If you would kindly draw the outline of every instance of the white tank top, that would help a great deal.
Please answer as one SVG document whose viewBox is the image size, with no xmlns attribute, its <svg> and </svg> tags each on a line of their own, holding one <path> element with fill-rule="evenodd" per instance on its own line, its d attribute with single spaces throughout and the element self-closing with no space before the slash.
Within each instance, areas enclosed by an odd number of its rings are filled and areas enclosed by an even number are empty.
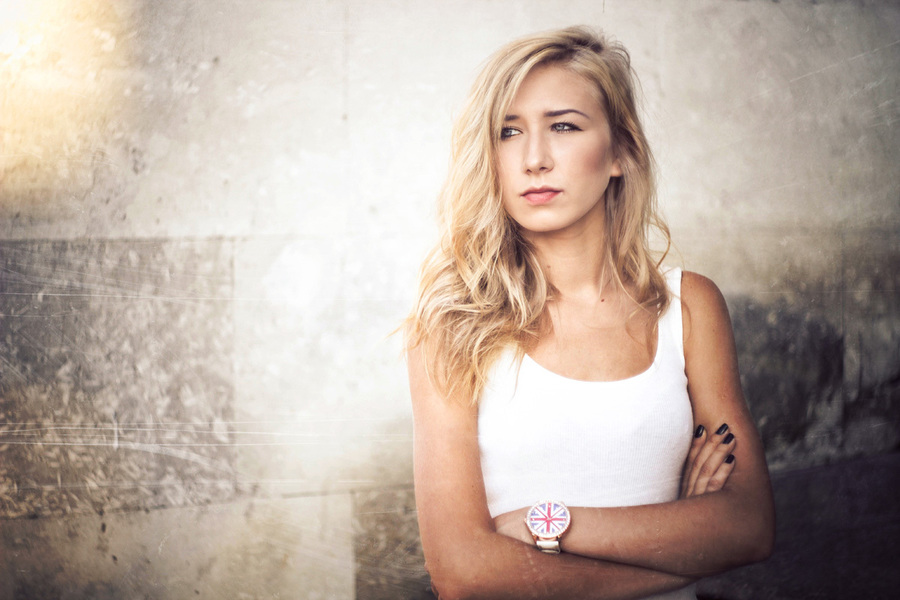
<svg viewBox="0 0 900 600">
<path fill-rule="evenodd" d="M 656 356 L 647 371 L 623 380 L 604 382 L 572 380 L 545 369 L 525 354 L 520 364 L 511 348 L 495 364 L 479 405 L 478 429 L 482 471 L 491 517 L 547 499 L 560 500 L 572 507 L 617 507 L 660 503 L 678 499 L 681 472 L 692 438 L 693 421 L 685 371 L 680 294 L 681 269 L 672 269 L 665 274 L 672 301 L 659 323 Z M 652 598 L 695 599 L 694 585 L 684 589 Z"/>
</svg>

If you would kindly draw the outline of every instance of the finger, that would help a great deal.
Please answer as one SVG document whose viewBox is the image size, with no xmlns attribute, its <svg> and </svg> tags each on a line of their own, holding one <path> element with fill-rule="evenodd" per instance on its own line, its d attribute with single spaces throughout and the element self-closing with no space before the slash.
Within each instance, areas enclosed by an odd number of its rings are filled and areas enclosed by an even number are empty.
<svg viewBox="0 0 900 600">
<path fill-rule="evenodd" d="M 733 453 L 737 442 L 732 433 L 726 433 L 720 443 L 716 444 L 704 463 L 699 465 L 697 470 L 698 476 L 692 491 L 692 495 L 698 495 L 708 492 L 709 481 L 713 478 L 720 467 L 724 464 L 728 456 Z"/>
<path fill-rule="evenodd" d="M 686 495 L 688 496 L 697 495 L 702 492 L 698 491 L 697 484 L 703 467 L 724 439 L 729 435 L 728 424 L 722 424 L 717 430 L 707 437 L 705 444 L 701 447 L 692 465 L 692 469 L 688 477 Z"/>
<path fill-rule="evenodd" d="M 689 452 L 684 464 L 681 481 L 681 497 L 685 497 L 688 490 L 688 485 L 694 462 L 705 442 L 707 437 L 705 425 L 699 424 L 695 430 Z"/>
<path fill-rule="evenodd" d="M 707 432 L 704 425 L 700 424 L 695 430 L 688 456 L 686 464 L 692 464 L 706 440 L 707 438 Z"/>
<path fill-rule="evenodd" d="M 735 466 L 735 455 L 731 452 L 725 459 L 708 482 L 706 492 L 709 493 L 721 490 L 730 476 Z"/>
<path fill-rule="evenodd" d="M 712 435 L 708 437 L 705 443 L 698 453 L 692 466 L 692 470 L 689 476 L 687 489 L 689 495 L 696 495 L 696 484 L 702 467 L 722 441 L 729 435 L 728 425 L 723 423 Z"/>
<path fill-rule="evenodd" d="M 733 434 L 727 433 L 719 444 L 717 444 L 705 462 L 698 468 L 698 478 L 692 491 L 693 495 L 700 495 L 709 492 L 709 483 L 721 467 L 726 464 L 727 457 L 733 454 L 737 441 Z"/>
</svg>

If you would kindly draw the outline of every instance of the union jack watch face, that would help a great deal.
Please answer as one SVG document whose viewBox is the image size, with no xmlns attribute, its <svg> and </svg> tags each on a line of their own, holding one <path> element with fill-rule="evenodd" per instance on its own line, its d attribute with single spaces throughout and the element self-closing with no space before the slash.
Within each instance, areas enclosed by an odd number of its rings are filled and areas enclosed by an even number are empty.
<svg viewBox="0 0 900 600">
<path fill-rule="evenodd" d="M 537 502 L 529 511 L 526 517 L 526 523 L 532 534 L 540 538 L 557 538 L 565 532 L 571 521 L 570 513 L 566 506 L 560 502 L 554 501 Z"/>
</svg>

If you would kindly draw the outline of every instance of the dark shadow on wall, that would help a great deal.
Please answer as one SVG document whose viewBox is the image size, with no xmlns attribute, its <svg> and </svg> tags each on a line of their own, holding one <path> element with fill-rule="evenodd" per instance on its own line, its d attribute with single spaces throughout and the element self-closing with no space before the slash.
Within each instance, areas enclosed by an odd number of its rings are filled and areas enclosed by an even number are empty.
<svg viewBox="0 0 900 600">
<path fill-rule="evenodd" d="M 807 439 L 807 434 L 819 424 L 818 407 L 831 405 L 841 400 L 843 377 L 844 346 L 841 332 L 823 317 L 814 315 L 803 306 L 792 305 L 780 297 L 773 305 L 762 305 L 742 297 L 730 301 L 741 370 L 741 381 L 767 451 L 789 447 L 798 448 Z"/>
<path fill-rule="evenodd" d="M 885 362 L 881 365 L 866 364 L 868 384 L 860 380 L 861 367 L 851 372 L 844 365 L 859 364 L 858 353 L 890 352 L 890 341 L 898 327 L 892 314 L 883 325 L 888 335 L 871 335 L 848 344 L 846 331 L 853 329 L 859 318 L 844 305 L 830 310 L 820 295 L 798 296 L 791 303 L 782 296 L 767 305 L 742 296 L 729 299 L 744 392 L 762 438 L 770 468 L 775 471 L 816 465 L 897 450 L 900 444 L 900 363 Z"/>
</svg>

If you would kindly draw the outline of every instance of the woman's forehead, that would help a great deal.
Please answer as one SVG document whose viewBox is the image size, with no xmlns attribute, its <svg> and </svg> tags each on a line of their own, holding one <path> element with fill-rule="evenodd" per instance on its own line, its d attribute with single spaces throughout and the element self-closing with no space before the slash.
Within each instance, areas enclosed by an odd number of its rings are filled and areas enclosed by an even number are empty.
<svg viewBox="0 0 900 600">
<path fill-rule="evenodd" d="M 568 68 L 555 64 L 537 66 L 529 72 L 512 98 L 506 112 L 506 118 L 519 116 L 521 112 L 540 113 L 571 109 L 592 113 L 603 110 L 596 87 L 590 80 Z"/>
</svg>

